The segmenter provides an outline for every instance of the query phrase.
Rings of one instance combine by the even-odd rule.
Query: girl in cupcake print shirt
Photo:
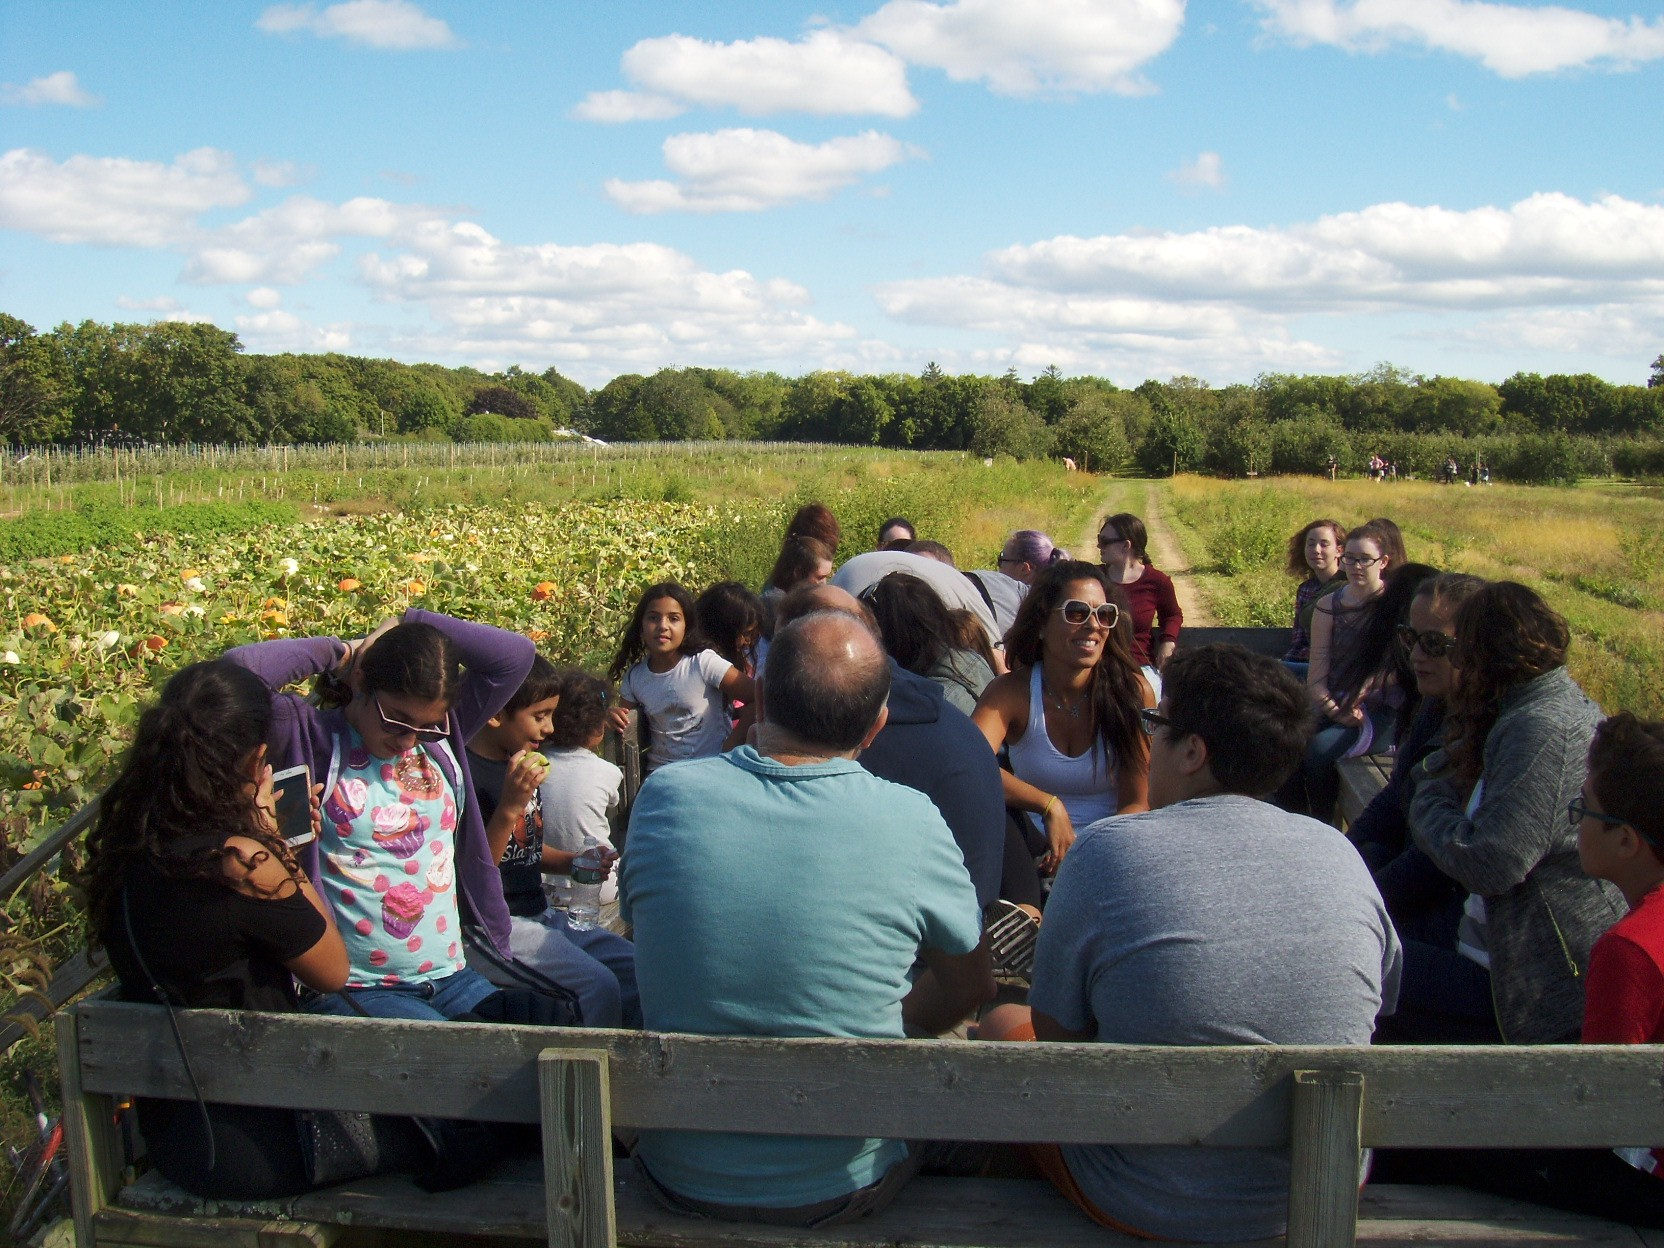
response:
[[[309,763],[324,792],[322,827],[317,844],[306,848],[306,867],[333,909],[350,959],[348,990],[360,1008],[376,1016],[421,1019],[498,1016],[526,1008],[505,1003],[496,987],[464,964],[463,922],[476,925],[478,938],[507,960],[509,917],[478,809],[457,795],[471,793],[465,742],[505,705],[531,666],[535,648],[525,636],[416,609],[358,642],[324,638],[271,641],[231,650],[225,658],[259,674],[274,691],[320,673],[333,673],[352,693],[346,707],[323,711],[291,693],[275,696],[271,751],[278,767]],[[352,1003],[334,993],[314,1000],[307,1007],[325,1013],[352,1013]]]

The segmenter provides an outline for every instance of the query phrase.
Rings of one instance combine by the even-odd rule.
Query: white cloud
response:
[[[399,205],[379,198],[359,197],[339,205],[307,196],[293,196],[271,208],[194,240],[183,275],[186,280],[199,283],[260,283],[290,285],[307,279],[314,271],[340,254],[342,238],[385,239],[432,219],[434,210],[420,205]]]
[[[249,291],[244,297],[245,301],[249,306],[262,310],[271,310],[279,307],[282,301],[282,296],[280,292],[270,287],[258,287]]]
[[[398,51],[457,47],[457,39],[446,22],[429,15],[409,0],[346,0],[320,10],[311,4],[277,4],[266,9],[255,22],[258,29],[273,34],[309,33],[322,38],[338,38],[376,48]]]
[[[890,282],[873,292],[882,310],[907,323],[980,332],[1044,347],[1061,363],[1091,359],[1108,369],[1131,362],[1130,375],[1159,375],[1169,366],[1245,377],[1259,368],[1331,367],[1334,351],[1299,337],[1290,329],[1296,318],[1316,314],[1329,318],[1391,314],[1445,314],[1441,340],[1519,346],[1611,353],[1614,338],[1636,351],[1657,338],[1664,302],[1664,207],[1611,197],[1589,202],[1558,194],[1539,194],[1509,206],[1457,211],[1394,202],[1285,227],[1225,226],[1185,233],[1128,233],[1087,238],[1062,236],[989,253],[982,274]],[[1134,343],[1147,354],[1143,363],[1133,362]]]
[[[1472,58],[1502,77],[1512,78],[1579,67],[1625,68],[1664,57],[1664,18],[1611,18],[1555,5],[1534,7],[1470,0],[1252,0],[1265,14],[1266,27],[1297,42],[1328,44],[1351,51],[1378,52],[1394,44],[1410,44]]]
[[[1198,154],[1194,161],[1185,163],[1178,169],[1168,174],[1168,178],[1183,187],[1198,189],[1221,190],[1228,180],[1223,170],[1221,158],[1217,152],[1205,151]]]
[[[159,296],[146,299],[139,299],[126,296],[118,296],[115,300],[116,306],[124,310],[145,311],[172,313],[181,310],[182,306],[177,299],[167,296]]]
[[[668,170],[683,180],[680,184],[666,181],[626,182],[613,178],[605,184],[606,195],[621,207],[633,213],[756,211],[800,200],[822,200],[863,176],[892,166],[906,158],[910,151],[893,137],[872,131],[836,138],[817,145],[798,143],[775,131],[741,128],[670,136],[662,145]]]
[[[753,115],[790,111],[824,115],[873,114],[898,117],[911,115],[919,106],[908,88],[904,61],[881,48],[837,29],[820,29],[795,42],[769,37],[725,43],[707,42],[679,34],[643,40],[624,52],[622,70],[643,93],[609,92],[590,96],[579,107],[590,120],[634,120],[641,116],[665,116],[670,102],[713,108],[728,107]]]
[[[19,147],[0,155],[0,227],[30,232],[54,242],[159,247],[176,244],[193,230],[196,219],[210,208],[234,206],[247,201],[251,194],[229,153],[203,147],[177,157],[170,165],[115,157],[72,156],[60,164],[43,152]]]
[[[58,71],[35,79],[20,86],[8,83],[0,85],[0,101],[7,104],[36,105],[55,105],[75,107],[90,107],[100,103],[99,98],[80,87],[76,74],[71,71]]]
[[[1137,71],[1172,45],[1184,22],[1185,0],[956,0],[941,5],[920,0],[893,0],[857,25],[856,32],[916,64],[942,69],[956,81],[981,80],[1001,94],[1026,95],[1049,90],[1141,94],[1151,89]]]
[[[686,105],[670,98],[646,93],[614,90],[589,93],[572,111],[573,116],[581,120],[611,124],[650,120],[666,120],[677,116],[686,111]]]
[[[256,159],[251,164],[252,177],[257,184],[265,187],[282,188],[293,186],[312,179],[316,173],[316,166],[308,165],[303,166],[290,161],[279,161]]]
[[[239,316],[233,319],[238,333],[247,347],[260,352],[348,352],[354,347],[354,340],[350,326],[343,324],[316,326],[289,312],[280,309]]]

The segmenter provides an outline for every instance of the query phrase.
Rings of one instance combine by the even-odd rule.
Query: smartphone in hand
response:
[[[293,848],[312,842],[316,835],[313,828],[311,796],[312,783],[309,765],[304,764],[274,773],[272,780],[273,797],[279,835]]]

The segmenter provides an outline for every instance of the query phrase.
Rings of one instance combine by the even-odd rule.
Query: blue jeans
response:
[[[642,1014],[635,972],[633,943],[599,926],[584,932],[570,929],[565,911],[551,908],[538,917],[512,917],[509,943],[514,960],[533,969],[578,997],[584,1027],[642,1028]],[[477,969],[505,987],[518,987],[522,982],[493,974],[495,969],[482,960]]]
[[[1502,1043],[1493,1006],[1490,972],[1452,948],[1408,939],[1403,941],[1404,963],[1396,1013],[1379,1021],[1376,1039],[1402,1043]]]
[[[1358,741],[1359,729],[1338,724],[1325,718],[1309,741],[1298,775],[1304,783],[1304,810],[1316,819],[1328,820],[1332,817],[1339,794],[1339,778],[1336,765]],[[1370,709],[1369,716],[1373,728],[1375,749],[1382,750],[1392,741],[1397,725],[1397,711],[1390,706]]]
[[[465,968],[441,979],[393,986],[348,989],[354,1000],[372,1017],[423,1021],[448,1021],[468,1013],[499,989],[473,970]],[[308,1012],[338,1016],[357,1016],[351,1005],[339,992],[313,997],[304,1004]]]

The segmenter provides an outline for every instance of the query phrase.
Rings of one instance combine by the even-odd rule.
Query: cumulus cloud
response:
[[[291,285],[307,279],[320,267],[341,254],[341,238],[381,240],[418,227],[433,218],[433,210],[423,205],[400,205],[380,198],[361,197],[337,204],[307,196],[293,196],[270,208],[194,240],[183,274],[185,280],[198,283],[260,283]]]
[[[169,164],[115,157],[72,156],[59,164],[44,152],[19,147],[0,155],[0,227],[30,232],[54,242],[156,247],[172,245],[191,232],[198,216],[210,209],[246,203],[251,193],[228,153],[205,147],[183,154]]]
[[[98,97],[82,89],[74,72],[65,70],[48,74],[21,85],[7,83],[0,86],[0,102],[33,106],[40,105],[53,105],[75,107],[92,107],[100,102]]]
[[[282,293],[272,287],[258,287],[247,292],[244,297],[245,301],[249,306],[262,310],[270,310],[279,307],[282,301]]]
[[[640,91],[595,93],[578,106],[580,115],[595,121],[619,121],[676,115],[664,110],[688,105],[735,109],[750,116],[789,111],[825,115],[874,114],[903,118],[919,107],[908,87],[904,61],[884,49],[839,29],[820,29],[795,42],[769,37],[723,43],[676,35],[641,40],[624,53],[621,69]]]
[[[1664,18],[1607,17],[1556,5],[1533,7],[1474,0],[1272,0],[1252,0],[1265,14],[1266,29],[1304,44],[1328,44],[1351,51],[1378,52],[1396,44],[1409,44],[1472,58],[1502,77],[1512,78],[1581,67],[1621,69],[1664,57]]]
[[[261,352],[348,352],[355,346],[351,327],[345,324],[314,325],[287,311],[279,309],[234,317],[235,329],[248,347]]]
[[[257,184],[265,187],[284,188],[300,184],[313,178],[316,172],[315,166],[309,165],[302,166],[290,161],[280,161],[257,159],[251,163],[252,177]]]
[[[956,81],[982,81],[1001,94],[1028,95],[1047,90],[1141,94],[1151,89],[1137,71],[1172,45],[1184,23],[1185,0],[956,0],[942,5],[921,0],[892,0],[856,26],[857,33],[891,50],[911,63],[941,69]]]
[[[409,0],[346,0],[319,10],[312,4],[277,4],[266,9],[256,21],[256,28],[271,34],[307,33],[323,38],[339,38],[374,48],[399,51],[455,47],[459,42],[445,21],[431,16]]]
[[[571,111],[578,119],[610,124],[652,120],[665,120],[676,117],[686,110],[686,105],[668,97],[639,92],[612,90],[591,93]]]
[[[1186,162],[1178,169],[1168,174],[1168,178],[1183,187],[1195,190],[1222,190],[1228,178],[1223,171],[1221,158],[1217,152],[1205,151],[1198,154],[1194,161]]]
[[[1510,206],[1455,210],[1390,202],[1286,227],[1223,226],[1199,231],[1054,238],[993,251],[980,274],[891,282],[874,291],[880,307],[901,322],[994,333],[1012,341],[1044,344],[1061,362],[1085,356],[1111,362],[1139,342],[1152,360],[1172,359],[1191,371],[1211,361],[1240,376],[1262,367],[1317,367],[1333,352],[1290,331],[1300,316],[1394,313],[1449,313],[1492,318],[1462,321],[1460,333],[1497,340],[1512,331],[1552,347],[1576,342],[1589,350],[1626,315],[1636,323],[1623,339],[1639,343],[1664,303],[1664,207],[1610,197],[1588,202],[1559,194],[1538,194]],[[1161,371],[1150,362],[1143,376]]]
[[[634,213],[756,211],[800,200],[822,200],[865,175],[878,172],[905,159],[910,151],[893,137],[872,131],[836,138],[817,145],[799,143],[771,130],[740,129],[673,135],[663,145],[666,167],[683,181],[627,182],[612,178],[604,185],[607,196],[627,211]]]

